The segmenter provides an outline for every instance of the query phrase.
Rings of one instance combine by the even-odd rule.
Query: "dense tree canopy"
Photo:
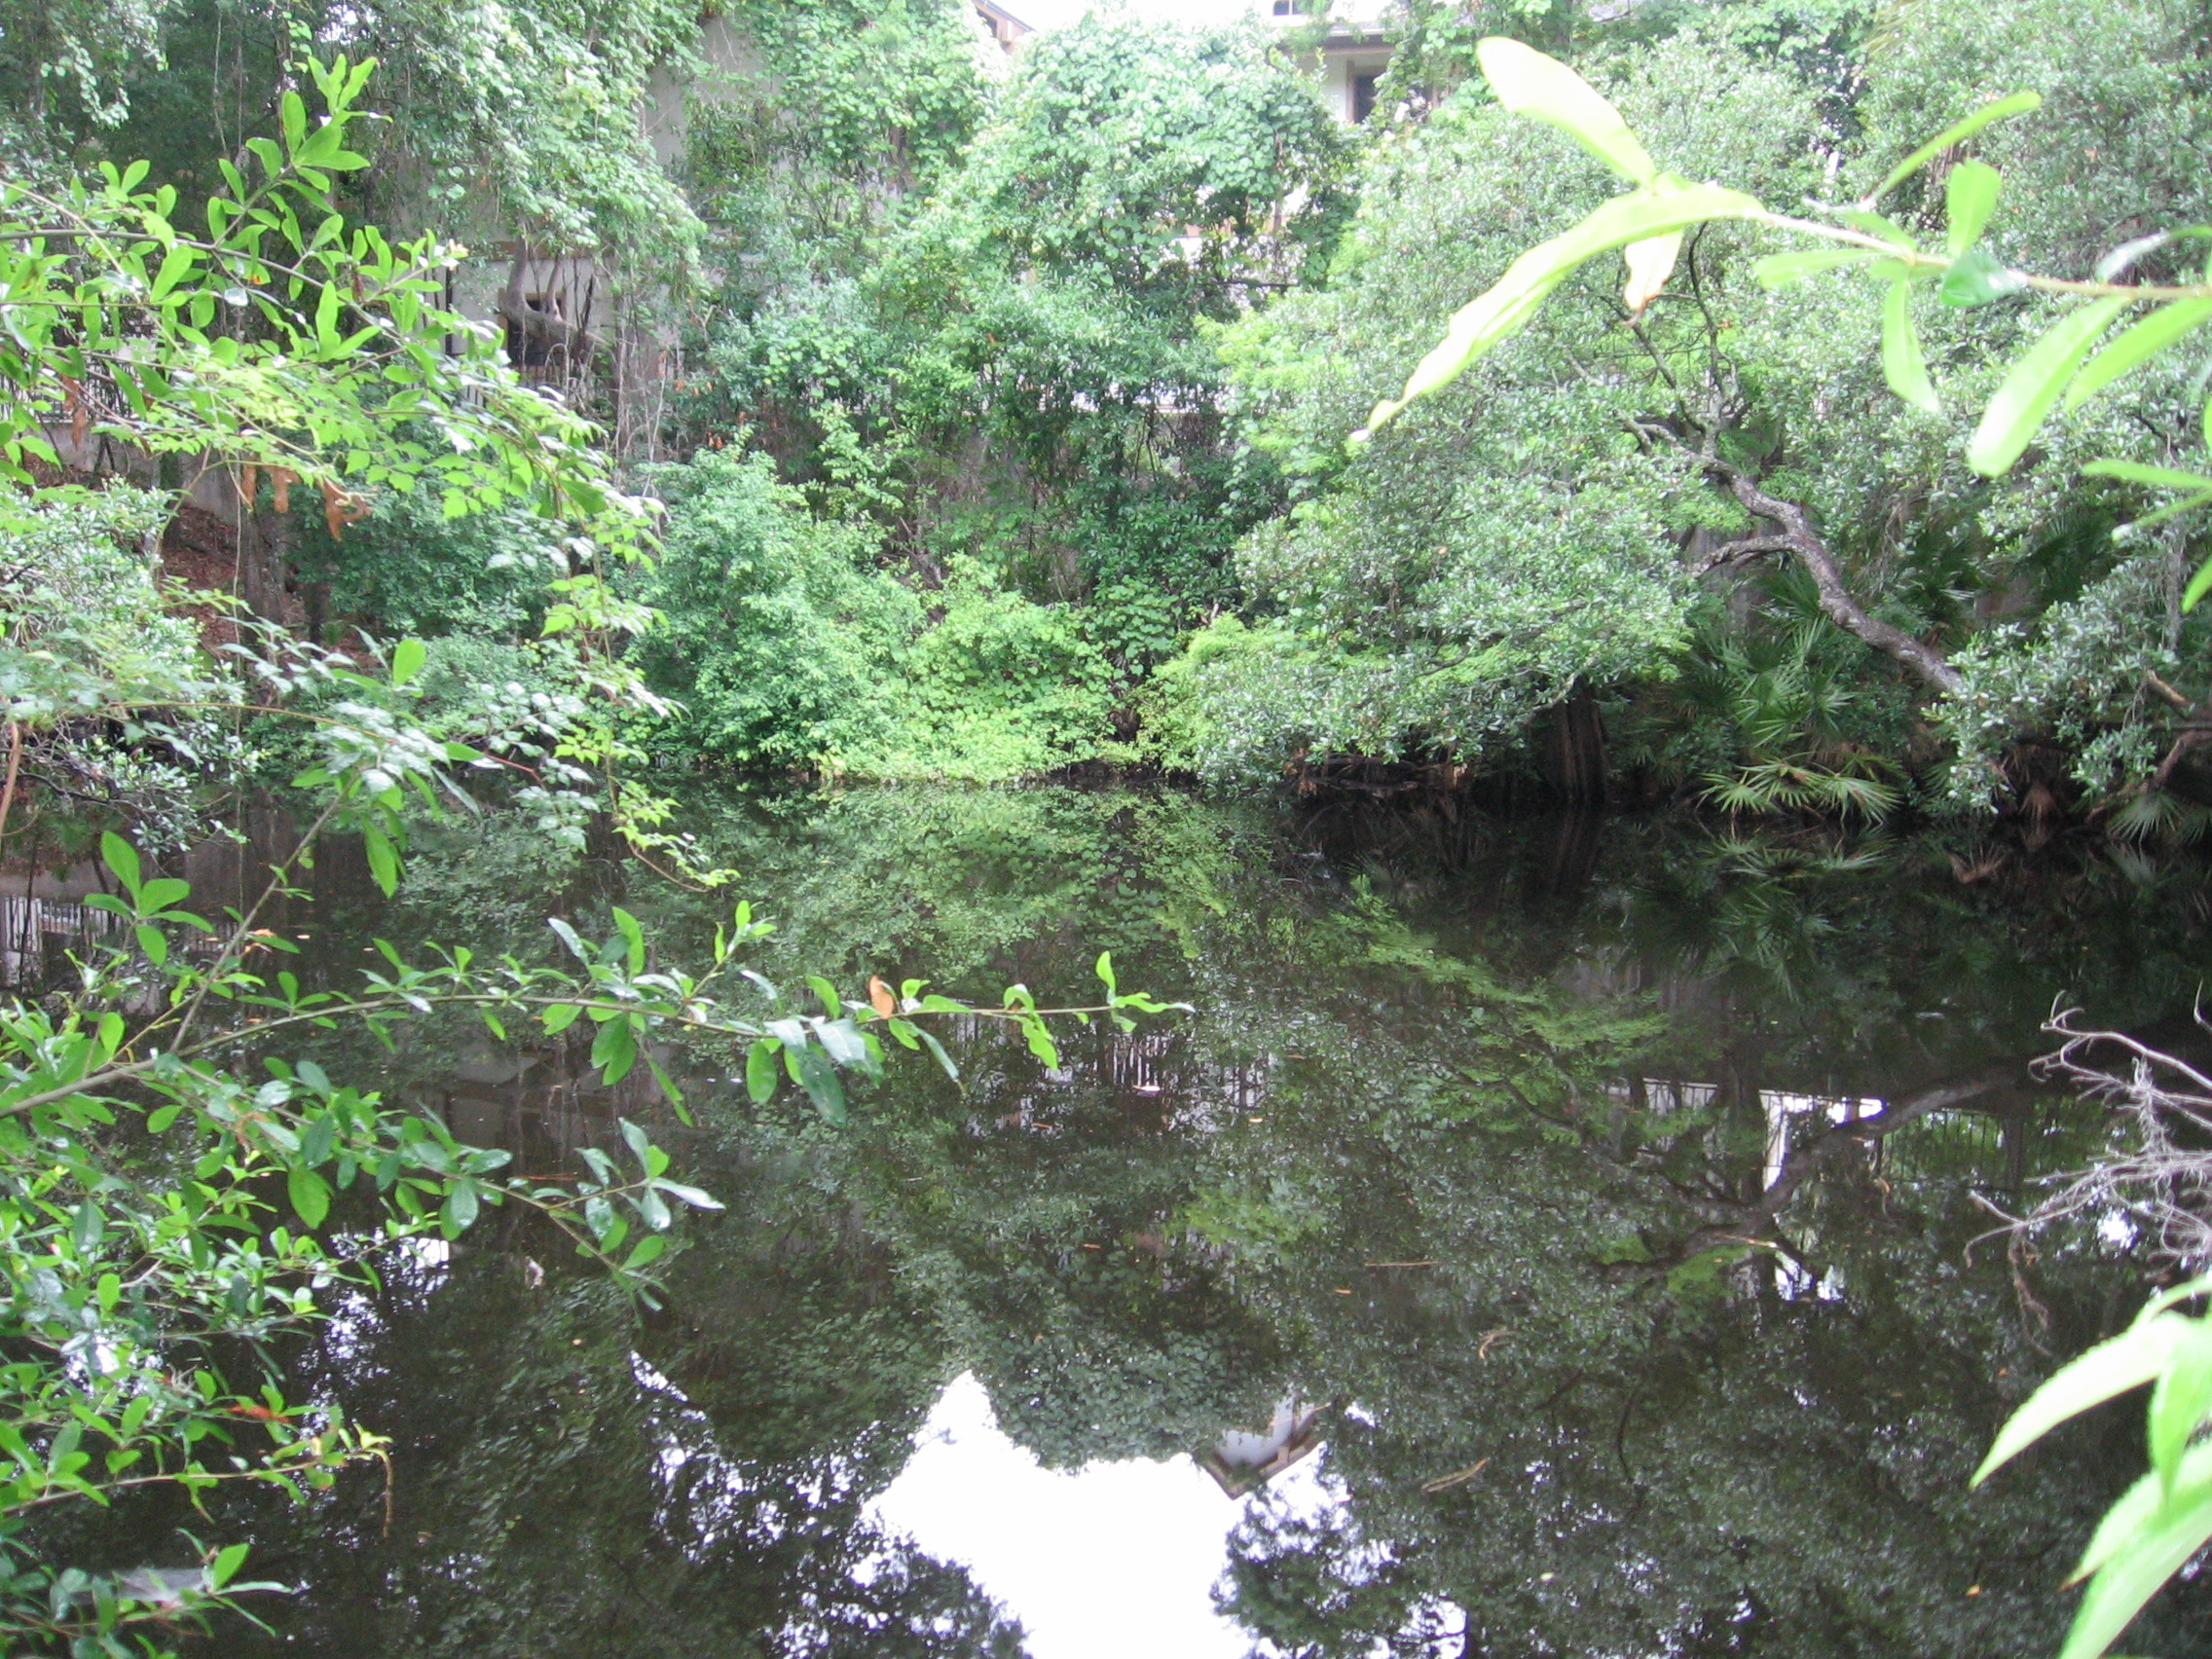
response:
[[[1980,131],[1884,203],[1909,228],[1939,229],[1946,167],[1972,160],[2004,179],[1985,245],[2024,269],[2083,275],[2109,247],[2203,217],[2196,15],[2150,0],[2091,18],[2064,5],[1666,4],[1623,12],[1407,4],[1386,22],[1397,51],[1365,129],[1331,122],[1308,64],[1314,31],[1174,27],[1099,15],[1003,54],[957,0],[727,7],[703,23],[687,7],[133,4],[31,9],[6,26],[14,171],[52,182],[95,161],[144,155],[189,204],[220,187],[212,161],[276,129],[302,41],[380,59],[369,166],[340,181],[347,210],[482,245],[510,345],[552,335],[588,369],[563,384],[631,458],[661,460],[676,565],[638,590],[671,625],[638,659],[681,702],[657,747],[743,767],[1003,777],[1102,759],[1255,783],[1338,762],[1439,761],[1568,778],[1569,793],[1687,793],[1735,810],[2100,812],[2122,834],[2190,831],[2203,627],[2175,603],[2194,522],[2117,541],[2141,494],[2081,473],[2091,456],[2173,467],[2193,454],[2187,361],[2162,360],[2056,426],[2010,475],[1987,482],[1962,464],[1968,420],[2051,311],[2046,299],[1913,311],[1938,416],[1885,395],[1876,313],[1848,271],[1770,293],[1751,271],[1773,235],[1715,223],[1692,239],[1664,292],[1632,309],[1595,267],[1571,280],[1532,331],[1356,454],[1344,441],[1429,346],[1440,318],[1609,193],[1605,171],[1560,134],[1501,110],[1475,71],[1476,41],[1503,30],[1584,66],[1672,169],[1785,203],[1862,192],[1910,147],[1997,92],[2040,92],[2041,110]],[[527,534],[443,530],[389,499],[357,536],[280,535],[289,583],[321,628],[344,620],[516,643],[541,620],[524,591],[459,572],[533,569]],[[529,258],[588,254],[600,313],[549,323],[519,297]],[[771,554],[757,594],[711,566],[751,539]],[[2142,280],[2184,272],[2186,240],[2138,255]],[[1818,559],[1773,551],[1783,511]],[[425,608],[404,574],[414,560],[446,598]],[[729,471],[729,450],[764,455],[775,474]]]

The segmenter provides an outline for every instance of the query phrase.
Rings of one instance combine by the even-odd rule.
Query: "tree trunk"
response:
[[[1805,508],[1767,494],[1747,474],[1724,462],[1712,462],[1713,469],[1724,479],[1741,504],[1752,513],[1781,527],[1778,533],[1753,535],[1726,544],[1708,561],[1708,568],[1769,551],[1787,551],[1794,555],[1814,580],[1822,609],[1836,624],[1894,658],[1942,693],[1955,692],[1963,682],[1958,672],[1939,651],[1899,629],[1869,615],[1845,586],[1828,548],[1811,527]]]
[[[1551,709],[1542,755],[1546,781],[1565,801],[1576,805],[1604,805],[1607,797],[1607,760],[1604,722],[1588,687],[1578,682],[1567,699]]]

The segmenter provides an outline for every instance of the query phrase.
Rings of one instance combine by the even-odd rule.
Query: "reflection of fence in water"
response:
[[[18,896],[0,898],[0,985],[15,988],[37,987],[50,974],[64,970],[71,955],[83,956],[91,949],[105,946],[127,947],[137,955],[129,925],[121,917],[74,900]],[[178,930],[167,934],[173,953],[207,958],[221,949],[220,936]]]
[[[2016,1184],[2026,1172],[2027,1147],[2038,1131],[2019,1110],[2005,1112],[1953,1109],[1926,1113],[1865,1142],[1876,1172],[1890,1179],[1975,1179]],[[1761,1088],[1754,1091],[1767,1126],[1762,1185],[1772,1186],[1793,1147],[1802,1147],[1829,1126],[1882,1116],[1890,1103],[1878,1096],[1844,1096]],[[1622,1105],[1663,1117],[1708,1109],[1722,1095],[1718,1084],[1641,1076],[1608,1086],[1607,1094]]]
[[[68,953],[94,945],[120,942],[125,930],[122,918],[76,902],[37,898],[0,897],[0,985],[26,986],[39,982],[49,970],[50,942],[55,967]]]
[[[1101,1086],[1111,1094],[1159,1099],[1175,1120],[1199,1128],[1212,1112],[1242,1113],[1256,1109],[1264,1099],[1274,1061],[1270,1055],[1243,1066],[1225,1065],[1176,1051],[1188,1034],[1169,1026],[1156,1026],[1125,1034],[1100,1024],[1087,1031],[1063,1027],[1054,1034],[1062,1064],[1038,1076],[1035,1072],[1009,1074],[1018,1090],[1006,1116],[1014,1122],[1029,1123],[1052,1101],[1051,1087],[1085,1083]],[[986,1043],[1022,1047],[1025,1039],[1012,1022],[969,1014],[952,1016],[946,1033],[959,1052]]]

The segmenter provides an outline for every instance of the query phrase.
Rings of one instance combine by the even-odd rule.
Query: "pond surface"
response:
[[[2203,869],[2102,852],[1941,839],[1744,838],[1689,820],[1490,820],[1449,802],[1304,809],[1041,788],[701,801],[711,851],[781,929],[756,961],[771,979],[927,977],[953,995],[1088,999],[1101,949],[1129,987],[1195,1005],[1130,1034],[1072,1030],[1055,1073],[987,1030],[951,1033],[965,1091],[925,1064],[899,1065],[833,1129],[793,1097],[748,1106],[723,1054],[688,1056],[689,1131],[645,1088],[597,1089],[579,1052],[497,1051],[460,1023],[325,1056],[552,1173],[633,1116],[722,1202],[668,1260],[667,1309],[645,1319],[513,1217],[404,1258],[295,1362],[301,1383],[393,1439],[390,1481],[361,1470],[310,1506],[212,1497],[208,1519],[157,1501],[65,1524],[82,1560],[182,1560],[178,1530],[255,1539],[252,1574],[303,1587],[206,1653],[621,1659],[682,1655],[2030,1655],[2054,1651],[2071,1601],[2056,1589],[2103,1506],[2142,1466],[2137,1411],[2080,1423],[1975,1493],[1964,1483],[2009,1408],[2054,1364],[2132,1313],[2146,1277],[2118,1223],[2013,1259],[1987,1231],[2115,1131],[2030,1075],[2054,998],[2134,1030],[2181,1041],[2203,963]],[[431,833],[398,905],[367,903],[338,856],[289,920],[331,983],[380,936],[539,952],[548,906],[602,931],[609,898],[639,911],[667,958],[697,950],[728,905],[566,860],[520,826],[497,823]],[[2194,1651],[2212,1600],[2194,1582],[2167,1593],[2132,1651]]]

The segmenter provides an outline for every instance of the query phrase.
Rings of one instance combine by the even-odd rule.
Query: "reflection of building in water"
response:
[[[1212,1447],[1195,1458],[1230,1497],[1238,1497],[1258,1488],[1313,1452],[1321,1443],[1319,1421],[1326,1408],[1303,1406],[1295,1397],[1279,1403],[1265,1433],[1235,1429],[1225,1432]]]
[[[564,1171],[576,1148],[610,1144],[617,1117],[643,1121],[653,1115],[663,1098],[648,1067],[641,1065],[610,1089],[588,1058],[588,1045],[562,1039],[524,1048],[479,1043],[461,1052],[424,1091],[427,1103],[461,1143],[511,1151],[516,1171],[539,1179],[570,1179]],[[666,1066],[677,1056],[656,1045],[656,1056]],[[665,1141],[672,1131],[656,1123],[654,1139]]]
[[[2037,1127],[2021,1100],[2010,1089],[1989,1089],[1986,1105],[1908,1112],[1902,1122],[1863,1137],[1877,1173],[1951,1178],[1961,1174],[2015,1185],[2028,1173],[2024,1152]],[[1856,1124],[1879,1126],[1894,1106],[1881,1096],[1831,1095],[1782,1089],[1752,1089],[1766,1125],[1761,1189],[1770,1189],[1781,1179],[1792,1151],[1809,1147],[1833,1127]],[[1641,1076],[1607,1086],[1606,1094],[1619,1106],[1664,1118],[1706,1111],[1723,1103],[1718,1084]]]

